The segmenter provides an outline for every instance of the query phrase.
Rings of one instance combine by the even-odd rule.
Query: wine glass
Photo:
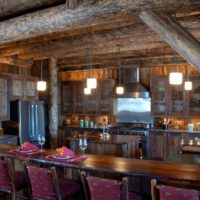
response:
[[[42,148],[45,142],[45,137],[41,135],[38,135],[38,141],[41,146],[41,151],[44,151],[42,149],[44,148]]]
[[[87,139],[85,137],[81,137],[79,140],[79,146],[83,153],[82,152],[82,156],[84,156],[85,150],[87,147]]]

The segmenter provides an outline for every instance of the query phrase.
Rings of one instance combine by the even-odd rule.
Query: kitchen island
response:
[[[91,133],[93,134],[86,134],[83,136],[87,139],[88,143],[88,146],[86,150],[86,152],[90,154],[109,155],[115,156],[122,157],[136,158],[137,156],[139,145],[140,136],[126,135],[117,135],[111,134],[107,137],[103,137],[99,134],[95,134]],[[77,153],[80,152],[79,143],[80,135],[75,135],[73,136],[65,138],[69,141],[69,146],[73,151]]]

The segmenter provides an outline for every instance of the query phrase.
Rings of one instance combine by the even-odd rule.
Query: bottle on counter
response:
[[[90,121],[90,128],[93,128],[94,126],[94,125],[93,121]]]
[[[82,119],[80,119],[79,123],[81,128],[85,127],[84,126],[84,120]]]
[[[87,120],[85,120],[85,128],[88,128],[89,126],[89,121]]]

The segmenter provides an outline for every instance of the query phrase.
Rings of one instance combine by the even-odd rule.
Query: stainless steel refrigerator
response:
[[[19,144],[21,144],[25,141],[29,141],[33,143],[38,143],[38,135],[40,134],[45,136],[45,129],[44,108],[44,102],[42,101],[11,101],[10,106],[10,121],[3,123],[4,132],[7,134],[11,134],[18,135],[19,139]]]

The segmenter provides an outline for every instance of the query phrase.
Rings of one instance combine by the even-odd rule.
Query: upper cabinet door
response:
[[[168,77],[154,77],[152,80],[151,86],[152,96],[152,114],[155,116],[164,116],[168,115],[177,116],[188,115],[188,99],[186,91],[184,89],[184,85],[170,85],[169,82]]]
[[[8,79],[6,77],[0,76],[0,118],[1,122],[3,120],[9,120],[9,102],[8,87]]]
[[[10,79],[10,100],[38,100],[37,83],[38,78],[36,77],[28,77],[24,78],[23,76],[17,75],[19,76],[15,75],[17,76],[11,76]]]
[[[187,92],[189,100],[188,99],[189,103],[189,114],[195,116],[199,116],[200,114],[200,76],[192,76],[194,77],[190,77],[190,79],[192,82],[193,83],[193,87],[192,91],[189,91]]]
[[[73,97],[72,84],[70,83],[62,83],[61,95],[61,99],[62,113],[65,114],[72,114],[73,108]]]
[[[186,96],[186,94],[184,90],[184,84],[180,85],[178,85],[172,86],[174,85],[169,85],[169,110],[168,114],[171,115],[177,116],[182,115],[186,115],[188,112],[187,108],[188,108]]]
[[[102,114],[112,114],[113,112],[113,101],[112,96],[114,85],[115,84],[114,80],[102,80],[100,83],[100,95],[99,108],[99,112]]]
[[[18,77],[19,78],[15,77],[11,77],[13,78],[10,78],[10,99],[13,100],[23,100],[24,95],[23,86],[23,79]]]
[[[78,114],[83,114],[84,112],[84,95],[83,90],[84,86],[83,81],[78,81],[74,83],[73,86],[73,95],[74,93],[73,102],[73,113]]]
[[[152,108],[151,108],[153,116],[154,115],[167,115],[168,113],[169,108],[167,107],[169,106],[168,102],[169,98],[168,85],[167,80],[169,80],[165,77],[154,77],[151,81],[152,100],[151,103]]]
[[[37,82],[38,79],[33,77],[28,77],[30,78],[26,78],[24,81],[24,98],[27,100],[38,100]]]

